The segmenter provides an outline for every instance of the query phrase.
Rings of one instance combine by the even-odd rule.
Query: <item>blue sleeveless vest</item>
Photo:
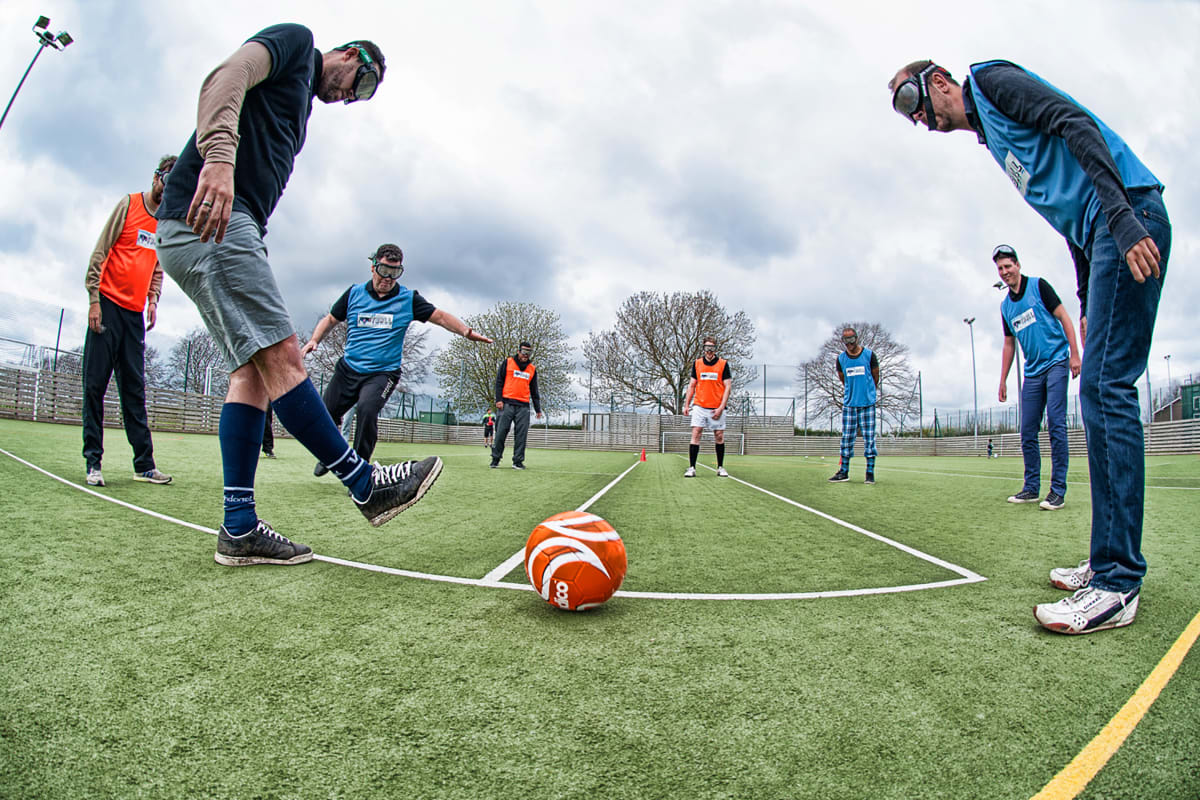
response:
[[[347,305],[347,340],[344,358],[347,365],[356,372],[369,374],[399,370],[401,366],[404,339],[409,325],[413,320],[412,299],[414,291],[400,285],[395,296],[380,300],[373,298],[367,291],[370,281],[351,287]]]
[[[870,369],[872,351],[864,346],[858,357],[852,358],[844,351],[838,354],[838,362],[841,366],[845,380],[843,405],[849,407],[866,407],[875,405],[877,400],[877,391]]]
[[[1026,377],[1032,377],[1040,374],[1053,365],[1069,357],[1069,344],[1060,322],[1047,310],[1042,302],[1038,277],[1027,277],[1025,291],[1020,300],[1013,302],[1010,292],[1006,294],[1001,306],[1002,316],[1018,341],[1025,359],[1023,371]]]

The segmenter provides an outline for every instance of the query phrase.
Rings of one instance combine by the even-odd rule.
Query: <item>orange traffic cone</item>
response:
[[[646,452],[645,448],[642,448],[641,451],[640,457],[640,461],[645,462],[646,460]]]

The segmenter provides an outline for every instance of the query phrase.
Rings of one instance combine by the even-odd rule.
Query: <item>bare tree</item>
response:
[[[915,414],[915,402],[913,392],[915,377],[909,361],[909,348],[897,341],[887,329],[878,323],[862,322],[848,322],[835,328],[828,339],[822,344],[816,356],[798,367],[796,378],[798,383],[804,382],[807,371],[807,383],[810,388],[809,407],[815,417],[830,412],[841,413],[844,389],[836,369],[837,356],[844,351],[841,336],[844,328],[852,328],[857,332],[860,345],[874,352],[879,364],[880,380],[877,408],[882,418],[895,422],[903,416]]]
[[[620,404],[643,408],[660,406],[668,413],[681,414],[693,364],[701,356],[703,339],[710,335],[716,339],[719,355],[729,363],[733,380],[733,397],[756,378],[756,370],[749,364],[755,339],[754,326],[745,312],[728,313],[711,292],[662,294],[641,291],[627,298],[619,308],[615,328],[590,335],[584,346],[584,355],[590,367],[593,397],[612,398]]]
[[[168,384],[168,366],[163,360],[157,348],[147,345],[144,351],[144,366],[145,382],[147,386],[159,388],[170,388]]]
[[[167,360],[170,381],[167,388],[173,388],[200,394],[204,394],[206,381],[211,374],[210,395],[224,395],[228,388],[229,378],[229,368],[210,334],[203,327],[195,327],[173,346]]]
[[[451,399],[462,415],[481,414],[494,404],[496,376],[501,362],[516,352],[520,342],[527,341],[534,347],[532,362],[536,365],[539,390],[544,412],[564,411],[576,397],[570,379],[575,365],[570,359],[571,350],[557,313],[530,303],[501,302],[484,313],[463,318],[467,325],[495,340],[491,345],[468,341],[460,337],[454,337],[447,348],[434,357],[433,371],[439,378],[442,396]]]

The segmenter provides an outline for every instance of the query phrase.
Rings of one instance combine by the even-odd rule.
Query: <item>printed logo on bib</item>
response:
[[[155,233],[139,229],[137,235],[136,246],[144,248],[151,249],[155,249]]]
[[[384,313],[370,314],[364,313],[360,313],[357,318],[357,327],[381,329],[391,329],[393,322],[393,315]]]
[[[856,377],[866,375],[866,367],[861,365],[847,368],[845,372],[846,377]]]
[[[718,374],[715,372],[700,372],[700,380],[707,380],[714,381],[718,380]]]
[[[513,371],[513,377],[525,380],[529,380],[531,375],[527,372],[516,370]]]
[[[1005,160],[1006,173],[1014,185],[1023,197],[1027,196],[1029,176],[1029,173],[1011,151],[1008,151]]]
[[[1028,309],[1016,317],[1012,321],[1011,326],[1014,332],[1019,332],[1036,322],[1035,314],[1033,309]]]

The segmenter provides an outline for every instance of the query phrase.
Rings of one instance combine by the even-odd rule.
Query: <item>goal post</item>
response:
[[[691,440],[691,431],[663,431],[660,435],[660,453],[687,453]],[[724,438],[728,451],[735,451],[739,455],[745,455],[745,433],[726,431]],[[702,432],[700,446],[702,451],[707,450],[711,451],[715,445],[715,440],[711,431],[706,430]]]

